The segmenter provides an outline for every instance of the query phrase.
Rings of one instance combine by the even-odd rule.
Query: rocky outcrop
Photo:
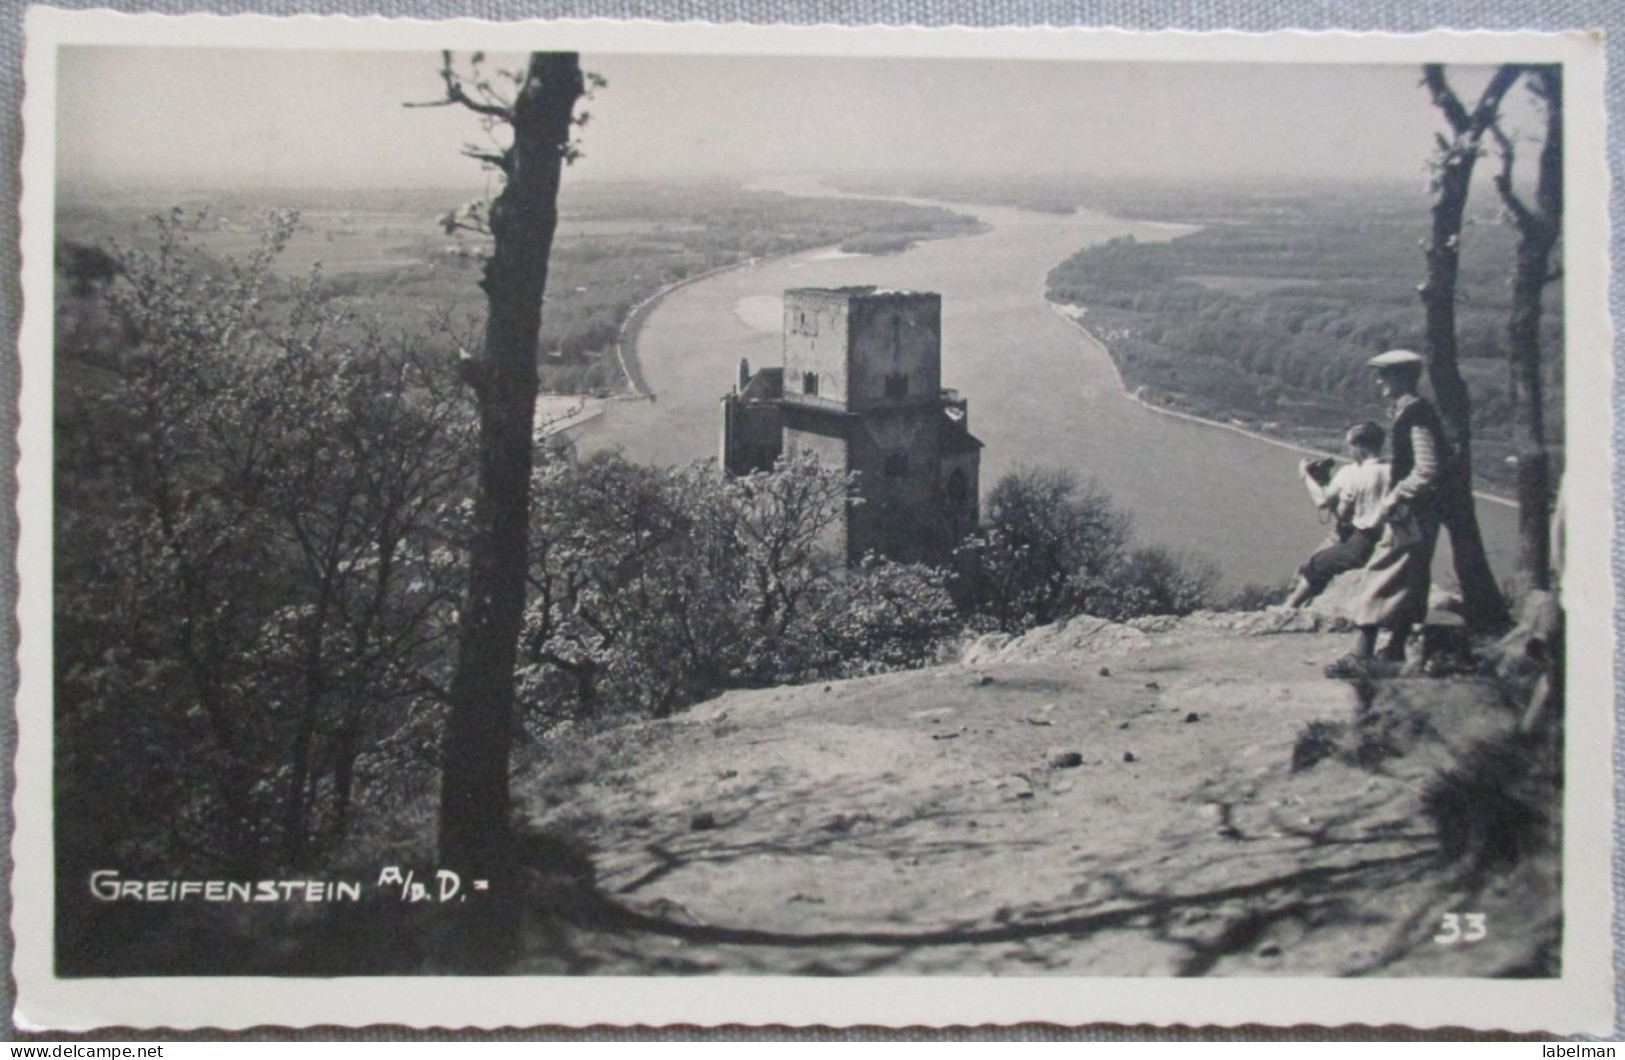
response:
[[[1339,617],[1317,610],[1301,610],[1282,608],[1271,608],[1260,611],[1225,612],[1198,611],[1184,616],[1148,616],[1129,620],[1128,625],[1143,632],[1192,636],[1258,636],[1295,633],[1336,632],[1346,628],[1346,623]]]
[[[1260,611],[1236,612],[1199,611],[1186,616],[1146,616],[1119,623],[1082,614],[1050,625],[1038,627],[1018,636],[1005,633],[988,633],[972,641],[962,653],[961,664],[972,667],[1003,663],[1073,660],[1080,663],[1121,654],[1170,638],[1245,637],[1283,634],[1336,632],[1348,628],[1343,618],[1322,611],[1273,608]]]
[[[1019,636],[1003,633],[987,633],[968,645],[961,657],[962,664],[973,667],[1004,663],[1074,659],[1080,661],[1121,653],[1148,645],[1151,639],[1144,631],[1103,619],[1081,615],[1049,625],[1038,627]]]

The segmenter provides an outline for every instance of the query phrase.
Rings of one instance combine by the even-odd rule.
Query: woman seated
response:
[[[1385,434],[1383,427],[1368,421],[1349,428],[1344,441],[1351,460],[1327,479],[1315,476],[1317,462],[1306,459],[1299,463],[1300,474],[1316,507],[1331,513],[1335,521],[1335,530],[1330,540],[1306,560],[1285,603],[1287,607],[1301,608],[1318,596],[1337,575],[1363,567],[1372,556],[1382,529],[1381,504],[1389,489],[1389,466],[1380,460]]]

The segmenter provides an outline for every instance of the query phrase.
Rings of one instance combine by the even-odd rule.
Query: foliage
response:
[[[1087,609],[1091,614],[1119,620],[1140,615],[1184,615],[1209,606],[1218,588],[1221,574],[1215,564],[1203,557],[1174,552],[1163,546],[1135,548],[1109,571],[1102,589],[1093,594],[1095,601]]]
[[[528,602],[521,646],[518,695],[523,708],[551,717],[561,713],[589,715],[608,703],[629,711],[663,713],[714,681],[722,662],[715,657],[717,632],[704,624],[720,610],[713,599],[725,591],[703,533],[716,489],[692,472],[668,472],[632,464],[616,454],[602,454],[578,465],[558,460],[542,465],[535,475]]]
[[[918,564],[900,564],[870,554],[826,587],[804,626],[819,636],[823,672],[832,676],[855,676],[916,667],[928,663],[960,632],[962,622],[946,586],[947,574]]]
[[[1294,741],[1291,763],[1292,773],[1298,773],[1312,768],[1322,761],[1335,757],[1340,754],[1349,735],[1348,724],[1341,722],[1315,720],[1306,724],[1299,732]]]
[[[997,482],[985,501],[982,526],[955,552],[957,594],[961,607],[995,629],[1016,632],[1055,621],[1085,609],[1084,603],[1122,556],[1129,539],[1130,519],[1113,508],[1107,494],[1093,483],[1082,484],[1070,471],[1058,468],[1028,469],[1009,473]]]
[[[1558,360],[1542,350],[1543,292],[1561,273],[1561,257],[1555,274],[1551,257],[1560,251],[1564,203],[1562,74],[1557,66],[1544,65],[1526,69],[1530,90],[1545,111],[1545,133],[1538,157],[1538,175],[1530,202],[1514,187],[1516,144],[1497,124],[1490,126],[1501,155],[1501,167],[1493,182],[1518,234],[1509,330],[1514,398],[1520,422],[1517,468],[1520,525],[1519,572],[1540,589],[1550,588],[1552,559],[1550,545],[1553,487],[1545,414],[1545,360]]]
[[[849,572],[822,545],[849,498],[849,479],[809,458],[782,462],[774,470],[721,480],[709,466],[667,469],[634,465],[617,454],[603,453],[579,463],[556,461],[537,470],[532,541],[531,592],[522,644],[521,697],[528,705],[532,725],[544,727],[561,714],[582,717],[611,711],[663,715],[725,687],[776,683],[918,665],[933,658],[940,642],[959,628],[939,573],[871,558]]]
[[[978,626],[1016,633],[1081,613],[1118,621],[1144,614],[1185,614],[1206,606],[1218,586],[1218,572],[1208,560],[1175,554],[1159,546],[1131,549],[1131,521],[1094,482],[1081,483],[1071,471],[1058,468],[1017,469],[998,481],[986,500],[982,526],[955,552],[955,593],[958,604]]]
[[[1235,590],[1217,604],[1213,610],[1228,612],[1244,612],[1259,611],[1273,605],[1280,605],[1289,594],[1292,588],[1292,582],[1284,582],[1279,584],[1248,583]]]
[[[178,212],[158,220],[155,250],[118,253],[122,279],[107,282],[103,310],[131,340],[116,351],[116,370],[73,377],[58,426],[57,643],[57,755],[63,855],[163,869],[222,867],[244,872],[307,861],[344,832],[361,791],[413,753],[394,741],[434,711],[456,556],[454,532],[464,473],[466,414],[435,366],[422,362],[411,345],[323,308],[312,284],[278,284],[269,271],[296,221],[288,215],[272,217],[261,246],[243,262],[217,262],[194,251],[188,219]]]
[[[982,527],[956,552],[963,607],[991,620],[995,628],[1013,632],[1052,622],[1082,609],[1083,600],[1119,559],[1129,540],[1130,519],[1113,508],[1107,494],[1092,482],[1082,485],[1068,469],[1019,469],[999,479],[986,500]]]
[[[1139,242],[1128,236],[1086,249],[1051,272],[1049,297],[1086,309],[1081,323],[1107,346],[1130,388],[1159,404],[1321,443],[1351,422],[1383,415],[1364,362],[1381,349],[1424,345],[1412,276],[1419,276],[1414,227],[1395,205],[1381,199],[1362,217],[1310,215],[1286,221],[1217,224],[1165,243]],[[1504,229],[1475,227],[1461,276],[1465,296],[1459,309],[1463,375],[1474,389],[1473,425],[1488,458],[1476,462],[1481,476],[1494,483],[1506,479],[1504,457],[1510,454],[1511,393],[1504,368],[1509,242]],[[1554,415],[1560,411],[1561,367],[1547,368]],[[1547,342],[1561,343],[1561,317],[1546,323]]]
[[[465,536],[473,419],[451,371],[444,331],[408,342],[361,318],[321,280],[280,280],[276,269],[296,219],[276,217],[260,246],[236,262],[202,253],[210,223],[176,212],[157,220],[151,237],[111,252],[118,265],[58,299],[58,759],[64,865],[110,860],[128,869],[259,871],[339,856],[341,838],[385,850],[418,850],[439,747]],[[845,477],[807,462],[725,482],[708,469],[655,470],[603,457],[539,467],[524,694],[534,724],[563,713],[667,713],[717,689],[922,664],[960,627],[938,573],[872,559],[851,572],[822,550],[823,534],[849,501]]]

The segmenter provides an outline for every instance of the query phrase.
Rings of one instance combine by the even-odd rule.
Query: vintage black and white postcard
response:
[[[21,696],[13,921],[19,1026],[698,1024],[1361,1023],[1606,1033],[1612,1028],[1612,416],[1601,39],[1586,34],[1230,35],[134,16],[36,9],[28,16],[21,423]]]

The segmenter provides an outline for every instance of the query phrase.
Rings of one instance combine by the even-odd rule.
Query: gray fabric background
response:
[[[934,3],[929,0],[577,0],[505,3],[494,0],[109,0],[54,0],[52,7],[167,12],[390,15],[425,18],[472,17],[501,20],[559,17],[593,17],[807,24],[1040,25],[1207,30],[1334,29],[1409,32],[1437,29],[1604,29],[1608,36],[1608,158],[1612,179],[1610,308],[1616,323],[1625,318],[1622,174],[1625,164],[1625,5],[1619,0],[1187,0],[1176,2],[1009,0]],[[162,1037],[202,1039],[501,1040],[865,1040],[908,1039],[963,1040],[1299,1040],[1461,1038],[1465,1032],[1420,1032],[1401,1027],[1188,1029],[1096,1026],[1077,1028],[1033,1025],[897,1032],[875,1028],[593,1028],[582,1032],[547,1027],[493,1033],[415,1032],[400,1028],[285,1030],[266,1028],[243,1035],[177,1034]],[[15,469],[19,367],[15,351],[20,305],[17,213],[20,163],[24,0],[0,0],[0,151],[0,333],[5,334],[5,355],[0,360],[0,467]],[[0,562],[0,639],[0,694],[9,703],[16,694],[16,565]],[[0,796],[5,836],[11,835],[15,716],[0,713]],[[0,935],[7,973],[0,994],[8,1036],[14,986],[10,979],[10,839],[0,846],[0,880],[4,880],[7,918]],[[1618,840],[1625,828],[1625,789],[1619,783],[1625,748],[1616,738],[1614,890],[1616,907],[1625,891]],[[13,503],[0,506],[0,555],[14,556],[17,528]],[[1616,463],[1625,450],[1621,385],[1615,381],[1613,447]],[[1616,503],[1614,572],[1616,595],[1625,600],[1618,508]],[[1625,935],[1616,916],[1613,934],[1616,972],[1625,956]],[[124,1031],[82,1037],[109,1040],[155,1038],[150,1032]],[[1617,340],[1613,353],[1616,377],[1625,366]],[[1615,644],[1616,673],[1625,675],[1625,656]],[[1615,692],[1616,727],[1624,720],[1619,709],[1623,677]],[[1569,709],[1603,709],[1603,704],[1571,702]],[[15,498],[14,471],[6,477],[6,495]],[[1616,1015],[1615,1037],[1625,1037],[1625,1021]],[[1616,1006],[1625,1012],[1625,996],[1616,983]],[[1616,642],[1623,626],[1616,611]],[[1616,498],[1622,479],[1615,471]]]

